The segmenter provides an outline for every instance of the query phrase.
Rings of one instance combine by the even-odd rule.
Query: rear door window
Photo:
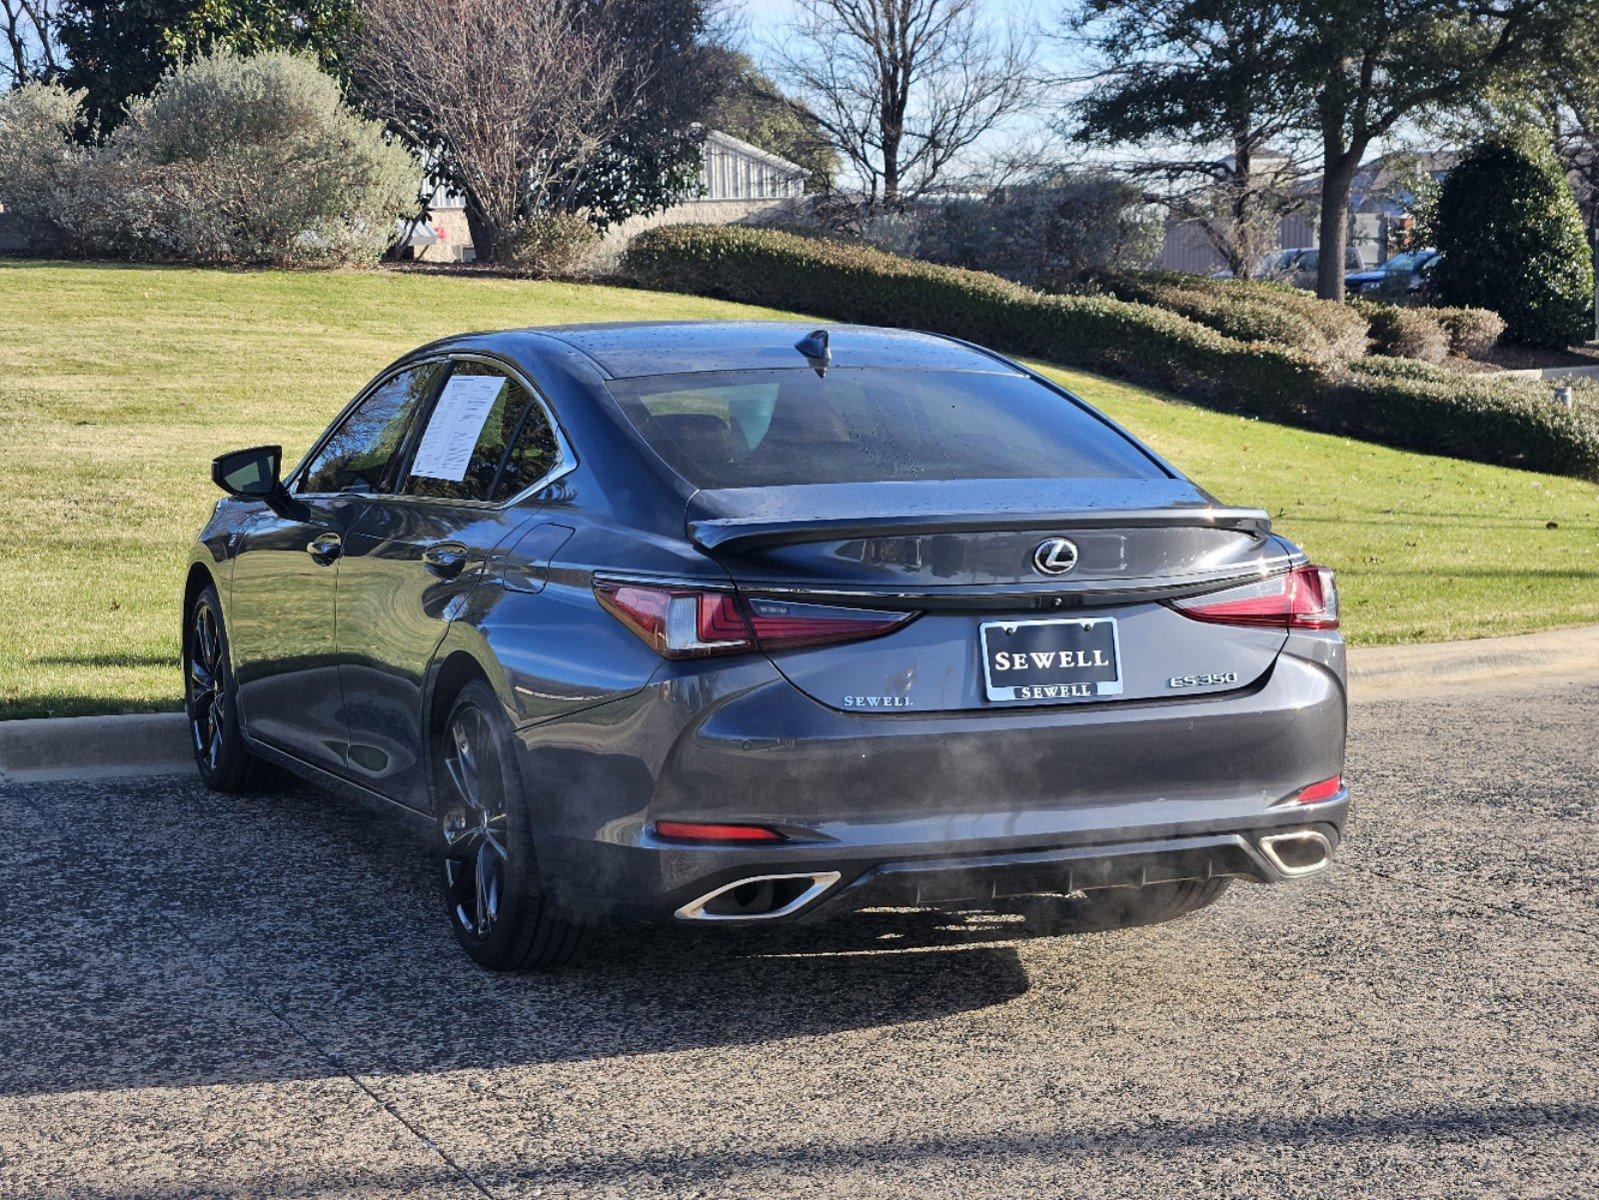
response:
[[[495,498],[495,485],[524,415],[536,407],[528,390],[502,369],[484,362],[456,361],[417,438],[401,493],[408,496],[445,500],[483,502]]]
[[[821,378],[809,370],[673,375],[614,381],[608,386],[632,425],[676,472],[697,487],[787,486],[796,484],[992,478],[1166,478],[1168,473],[1141,447],[1081,405],[1026,376],[965,372],[834,368]]]

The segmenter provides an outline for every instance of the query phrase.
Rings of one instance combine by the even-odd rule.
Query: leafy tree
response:
[[[60,16],[59,37],[70,63],[62,75],[64,85],[86,92],[89,121],[104,130],[121,123],[131,100],[150,93],[166,72],[181,62],[223,46],[247,55],[273,49],[304,50],[315,55],[321,67],[339,75],[345,49],[352,39],[356,16],[356,0],[66,0]]]
[[[1558,70],[1565,35],[1579,23],[1599,20],[1599,0],[1296,0],[1288,16],[1300,48],[1287,68],[1313,89],[1310,124],[1321,145],[1322,184],[1319,217],[1318,296],[1341,300],[1352,183],[1373,141],[1389,134],[1401,123],[1434,110],[1462,105],[1512,75]]]
[[[796,106],[745,54],[727,50],[721,70],[726,79],[705,121],[708,125],[793,162],[806,170],[806,191],[828,191],[839,158],[815,116]]]
[[[1525,131],[1491,137],[1473,149],[1453,170],[1442,186],[1436,209],[1438,247],[1444,255],[1433,278],[1438,297],[1444,304],[1490,308],[1505,318],[1507,337],[1525,344],[1560,347],[1587,337],[1594,289],[1594,273],[1580,213],[1570,187],[1544,133]]]
[[[1298,204],[1292,186],[1305,172],[1294,143],[1303,124],[1309,90],[1290,67],[1298,48],[1289,3],[1238,3],[1234,0],[1086,0],[1067,14],[1067,35],[1086,44],[1094,65],[1091,84],[1069,110],[1069,131],[1090,146],[1127,148],[1131,156],[1119,166],[1166,205],[1175,217],[1195,222],[1235,276],[1246,277],[1276,241],[1276,225],[1283,214]]]

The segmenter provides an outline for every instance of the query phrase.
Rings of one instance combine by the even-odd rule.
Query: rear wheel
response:
[[[1213,904],[1226,890],[1232,880],[1224,876],[1207,880],[1184,880],[1152,884],[1141,887],[1112,887],[1092,890],[1046,909],[1036,905],[1028,905],[1028,919],[1042,932],[1060,934],[1101,932],[1157,924],[1177,919]]]
[[[257,790],[271,782],[272,768],[249,752],[242,736],[222,610],[215,586],[208,585],[199,593],[189,611],[184,636],[185,711],[189,721],[192,748],[202,781],[213,790],[232,794]]]
[[[564,965],[580,949],[586,929],[579,920],[556,909],[541,890],[533,854],[531,823],[514,776],[510,732],[493,691],[483,682],[470,683],[451,707],[438,749],[438,813],[446,901],[452,926],[465,951],[479,964],[494,971],[515,971]]]

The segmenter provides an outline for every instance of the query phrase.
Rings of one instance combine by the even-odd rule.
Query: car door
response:
[[[232,575],[228,620],[240,710],[248,734],[316,766],[341,770],[346,757],[345,720],[336,652],[337,588],[346,537],[374,497],[390,485],[409,429],[444,372],[442,362],[410,366],[375,382],[346,410],[286,483],[299,505],[291,518],[263,510],[242,530]]]
[[[374,498],[347,536],[340,583],[338,652],[348,717],[350,778],[397,801],[424,810],[428,803],[423,689],[430,662],[467,593],[477,582],[490,551],[520,527],[539,520],[538,510],[515,502],[571,461],[549,411],[524,378],[496,361],[457,355],[433,405],[412,440],[405,471],[394,493]]]

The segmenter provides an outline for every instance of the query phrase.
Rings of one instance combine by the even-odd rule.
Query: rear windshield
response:
[[[834,368],[822,379],[809,369],[661,376],[611,382],[610,389],[632,424],[669,465],[693,485],[704,488],[782,486],[815,483],[1022,478],[1166,478],[1166,472],[1136,444],[1073,401],[1026,377],[986,373]]]

